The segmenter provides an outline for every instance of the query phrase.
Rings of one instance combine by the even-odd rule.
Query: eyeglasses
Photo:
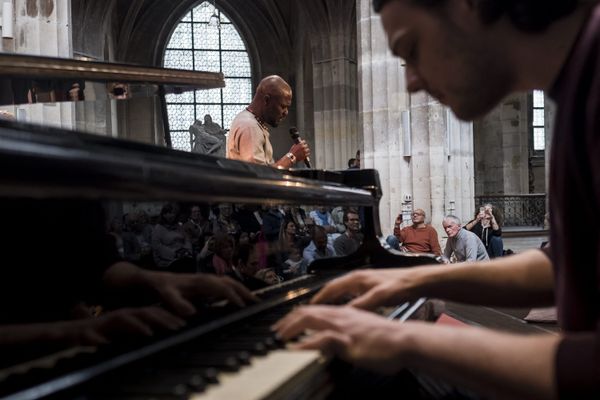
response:
[[[424,213],[421,213],[416,212],[412,213],[413,216],[417,216],[421,215],[419,216],[424,216]]]

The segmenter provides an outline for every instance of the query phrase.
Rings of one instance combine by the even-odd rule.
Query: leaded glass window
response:
[[[532,121],[533,137],[533,143],[534,151],[545,151],[545,107],[544,92],[536,89],[533,93]]]
[[[252,99],[251,64],[245,44],[236,28],[224,14],[209,1],[203,1],[188,12],[176,26],[167,45],[164,55],[164,67],[213,72],[222,72],[225,77],[226,87],[222,89],[203,90],[176,95],[172,94],[166,96],[168,117],[173,148],[188,151],[192,150],[193,135],[189,132],[189,127],[197,120],[204,121],[205,114],[210,114],[213,121],[228,131],[234,117],[248,105]]]

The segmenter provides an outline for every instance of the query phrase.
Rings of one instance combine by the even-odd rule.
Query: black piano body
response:
[[[180,263],[180,258],[160,266],[155,253],[136,249],[146,256],[132,260],[160,270],[206,273],[215,267],[199,256],[211,237],[235,237],[236,243],[243,234],[259,234],[265,249],[260,261],[262,269],[274,269],[268,285],[256,292],[262,299],[260,303],[241,309],[225,304],[203,304],[199,313],[180,332],[104,346],[33,350],[20,355],[14,363],[3,360],[0,365],[0,398],[15,399],[57,398],[62,399],[112,399],[251,398],[290,399],[324,398],[334,392],[331,368],[318,354],[287,351],[272,335],[269,327],[293,307],[306,301],[329,280],[356,268],[409,267],[437,262],[433,256],[400,254],[382,247],[378,210],[381,193],[377,172],[373,170],[326,171],[308,170],[282,170],[78,132],[0,120],[0,197],[6,218],[2,227],[9,230],[21,213],[46,211],[48,204],[83,204],[101,207],[108,228],[114,220],[124,225],[135,218],[157,218],[166,204],[174,204],[183,211],[181,223],[188,217],[192,205],[200,208],[212,227],[190,251],[193,257],[183,257],[188,263]],[[363,238],[361,246],[353,254],[317,260],[298,272],[297,263],[286,264],[277,248],[278,237],[268,237],[265,228],[260,232],[244,232],[240,224],[219,225],[220,215],[235,211],[254,224],[253,215],[269,219],[271,226],[280,222],[278,213],[291,213],[301,225],[309,222],[308,210],[319,207],[355,208],[360,213]],[[33,65],[39,65],[36,73],[60,76],[67,70],[87,80],[147,83],[155,79],[156,71],[148,70],[125,75],[107,65],[102,65],[105,76],[98,76],[83,64],[45,63],[25,58],[23,68],[14,68],[16,58],[0,59],[2,77],[29,77]],[[164,96],[168,82],[176,84],[174,91],[198,81],[196,76],[180,76],[159,82],[156,92]],[[409,318],[420,305],[421,301],[382,311],[397,319]],[[22,269],[25,276],[31,267],[26,249],[18,264],[2,267]],[[311,240],[305,225],[296,236],[305,248]],[[205,88],[222,86],[222,81],[209,74]],[[5,283],[12,292],[26,295],[27,289]],[[259,388],[246,386],[247,381],[264,381]],[[40,277],[39,290],[46,290],[46,282]],[[123,246],[121,255],[128,259],[127,248]],[[145,220],[149,226],[159,222]],[[73,226],[86,225],[77,220]],[[45,305],[40,301],[31,308]],[[345,371],[346,365],[335,370]]]

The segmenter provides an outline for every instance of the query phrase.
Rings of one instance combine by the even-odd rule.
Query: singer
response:
[[[273,159],[273,150],[270,140],[269,127],[276,127],[287,117],[292,98],[292,89],[281,77],[274,75],[263,79],[258,86],[254,97],[251,103],[245,110],[238,114],[232,123],[227,144],[227,158],[287,169],[292,167],[298,162],[307,160],[310,154],[310,149],[304,140],[298,139],[286,154],[275,163]]]

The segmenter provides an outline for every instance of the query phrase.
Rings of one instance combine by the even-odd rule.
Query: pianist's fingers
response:
[[[225,299],[241,307],[249,303],[258,301],[257,297],[252,294],[247,288],[240,283],[229,277],[220,277],[209,275],[203,275],[196,278],[200,280],[198,286],[202,291],[205,296],[220,298]]]
[[[338,321],[335,310],[341,307],[327,306],[302,306],[295,309],[272,326],[272,328],[282,340],[289,340],[297,337],[303,334],[308,330],[314,330],[318,331],[325,330],[339,330]]]
[[[351,337],[343,333],[330,330],[325,330],[305,337],[300,343],[290,345],[290,349],[296,350],[319,350],[327,357],[332,357],[336,356],[346,360],[348,359],[348,349],[351,348],[352,342]]]
[[[372,287],[378,282],[370,282],[369,276],[372,271],[368,270],[363,271],[356,271],[343,276],[330,282],[313,297],[309,303],[313,304],[334,303],[352,296],[360,295]]]
[[[228,276],[223,276],[225,277],[221,277],[235,292],[243,301],[246,304],[259,302],[261,300],[251,292],[250,292],[246,286]]]
[[[398,288],[395,281],[387,281],[373,287],[365,293],[348,302],[350,306],[366,310],[374,310],[381,306],[395,305],[407,300],[405,293]]]
[[[364,270],[356,271],[334,280],[328,284],[311,300],[312,304],[337,302],[350,296],[356,297],[348,304],[354,307],[369,310],[374,310],[378,307],[392,305],[419,297],[422,290],[420,276],[432,268],[426,267],[416,267],[408,269]]]
[[[312,315],[312,318],[303,320],[298,328],[307,328],[313,331],[298,343],[289,346],[293,349],[316,349],[328,356],[336,356],[355,365],[383,373],[395,373],[402,367],[410,350],[410,342],[406,333],[406,324],[399,324],[373,313],[348,307],[323,306],[319,307],[311,306],[305,311],[306,315]],[[332,322],[323,328],[324,324],[312,324],[311,322],[323,319],[327,319]]]
[[[251,293],[241,284],[228,277],[221,277],[205,274],[173,274],[163,273],[160,280],[155,280],[154,286],[166,306],[171,309],[179,315],[184,317],[194,315],[197,310],[192,303],[195,300],[201,298],[214,298],[225,299],[239,306],[244,306],[246,302],[252,302],[256,301],[256,297]]]
[[[175,330],[184,326],[185,322],[176,316],[161,308],[157,307],[144,307],[142,308],[128,308],[110,312],[96,319],[90,320],[91,324],[88,325],[87,329],[92,329],[93,333],[89,332],[88,338],[101,337],[108,341],[112,341],[131,336],[152,336],[156,330]]]

